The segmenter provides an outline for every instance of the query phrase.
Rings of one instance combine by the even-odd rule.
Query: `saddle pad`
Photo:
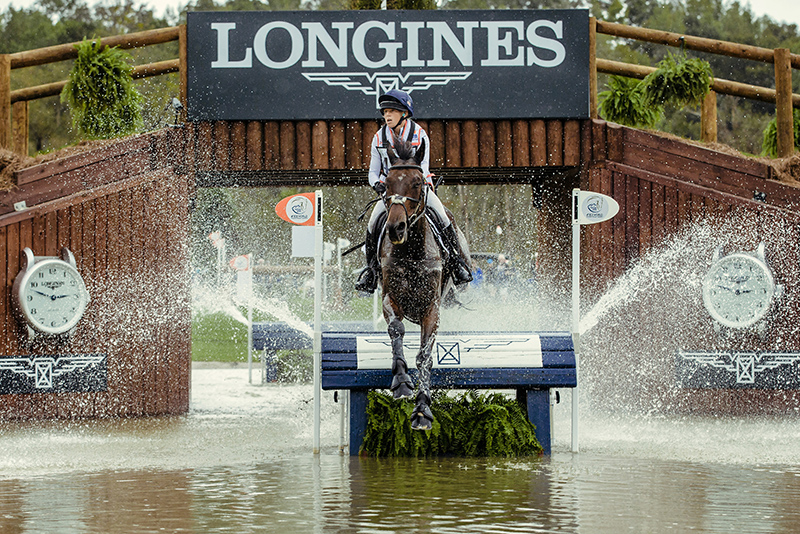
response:
[[[433,368],[504,368],[508,367],[543,368],[541,340],[537,334],[503,334],[447,335],[437,336],[432,352]],[[356,335],[356,342],[358,369],[390,369],[392,361],[391,342],[386,333],[376,334]],[[404,355],[410,367],[414,366],[417,352],[419,348],[419,338],[417,332],[411,332],[404,339]]]

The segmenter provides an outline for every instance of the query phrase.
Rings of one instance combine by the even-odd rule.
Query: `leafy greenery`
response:
[[[415,404],[411,401],[396,401],[388,394],[376,391],[369,392],[367,410],[368,422],[361,451],[371,456],[382,457],[408,456],[413,457],[428,457],[444,455],[463,456],[521,456],[538,455],[543,451],[535,436],[535,428],[527,418],[523,408],[516,400],[499,393],[484,394],[471,390],[454,397],[442,392],[435,392],[431,408],[435,418],[432,430],[428,432],[412,431],[410,424],[410,417]]]
[[[652,128],[661,116],[664,109],[660,106],[653,106],[645,104],[644,89],[643,84],[637,80],[621,76],[611,76],[608,83],[609,89],[599,94],[599,113],[605,119],[616,123],[633,127]]]
[[[398,9],[417,10],[436,9],[436,0],[387,0],[387,9]],[[381,0],[350,0],[350,9],[359,10],[374,10],[381,9]]]
[[[778,153],[777,140],[777,119],[773,118],[768,124],[763,133],[762,153],[767,156],[773,157],[777,157]],[[800,109],[793,109],[794,148],[800,151]]]
[[[657,69],[645,77],[642,83],[645,104],[650,106],[654,105],[661,106],[669,105],[679,108],[687,106],[695,107],[700,105],[709,91],[713,77],[709,63],[697,58],[676,57],[674,54],[670,54],[659,62]]]
[[[142,118],[140,108],[143,101],[142,97],[133,85],[132,70],[130,55],[117,48],[101,45],[99,40],[86,40],[77,45],[78,55],[61,95],[62,102],[68,103],[72,114],[72,124],[89,138],[102,139],[124,136],[135,132],[142,127]]]

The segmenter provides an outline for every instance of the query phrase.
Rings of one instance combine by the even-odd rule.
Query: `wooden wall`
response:
[[[3,206],[16,196],[24,195],[32,209],[0,215],[0,256],[4,263],[0,278],[4,290],[0,296],[0,355],[107,353],[108,391],[93,393],[41,393],[0,396],[0,419],[61,418],[156,415],[185,413],[189,406],[190,356],[190,299],[188,271],[188,180],[153,159],[157,147],[166,141],[163,135],[137,137],[117,145],[24,170],[19,189],[5,195]],[[67,343],[27,345],[20,341],[26,336],[13,316],[10,300],[11,287],[19,269],[20,250],[29,246],[37,256],[55,256],[62,247],[68,247],[74,254],[92,299],[72,338]]]
[[[740,389],[683,390],[674,388],[675,350],[699,350],[800,352],[800,286],[800,187],[775,180],[773,168],[755,160],[733,156],[666,137],[593,120],[593,156],[582,175],[582,188],[610,195],[620,203],[620,212],[613,220],[583,228],[581,277],[588,308],[650,252],[658,252],[677,235],[681,235],[680,246],[692,247],[692,243],[725,243],[724,253],[755,250],[760,241],[765,243],[767,258],[785,292],[767,321],[766,331],[737,333],[717,329],[703,306],[699,281],[694,293],[671,295],[670,277],[674,271],[684,270],[687,277],[710,266],[714,249],[701,249],[694,255],[676,248],[662,254],[672,254],[677,260],[696,259],[701,265],[664,262],[653,264],[652,283],[612,315],[608,331],[587,336],[588,343],[594,335],[596,346],[612,352],[587,355],[584,360],[599,383],[589,384],[601,396],[627,405],[660,406],[659,410],[722,414],[767,413],[792,413],[800,403],[797,391]],[[635,387],[620,388],[610,377],[635,377]],[[764,193],[763,200],[755,200],[756,193]]]

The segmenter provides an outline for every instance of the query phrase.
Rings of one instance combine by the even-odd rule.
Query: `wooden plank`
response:
[[[213,144],[214,168],[217,170],[230,170],[231,158],[231,131],[230,124],[226,121],[216,121],[214,124]]]
[[[214,151],[214,125],[212,122],[202,121],[197,124],[197,137],[195,153],[195,159],[197,171],[204,171],[211,170],[214,166],[213,149]]]
[[[381,126],[378,121],[366,121],[362,123],[361,131],[362,137],[361,143],[362,151],[362,163],[365,169],[369,167],[371,158],[371,145],[373,138],[378,132]]]
[[[297,169],[308,169],[312,168],[312,140],[311,123],[308,121],[298,121],[295,126],[296,131],[295,136],[297,164]]]
[[[497,163],[495,122],[489,120],[485,120],[479,122],[479,165],[483,167],[494,167]]]
[[[318,120],[313,123],[311,135],[311,154],[312,168],[317,169],[326,169],[330,168],[329,155],[329,133],[327,121]]]
[[[625,244],[625,266],[628,267],[633,260],[639,257],[639,231],[640,227],[639,214],[639,179],[630,175],[626,175],[626,185]]]
[[[281,168],[282,155],[281,142],[282,141],[281,126],[277,121],[269,121],[264,124],[263,147],[263,164],[265,169],[276,169]]]
[[[480,159],[478,122],[472,120],[463,121],[462,128],[462,140],[461,144],[462,164],[465,167],[478,167]]]
[[[595,119],[591,121],[592,125],[593,152],[592,159],[596,161],[606,161],[608,152],[607,140],[607,123],[604,121]]]
[[[345,152],[346,168],[351,169],[360,169],[368,165],[362,157],[361,130],[361,123],[357,121],[348,121],[345,125]]]
[[[579,121],[580,127],[580,134],[581,138],[580,143],[580,162],[586,164],[590,164],[593,159],[593,125],[592,121],[585,121]]]
[[[511,122],[507,120],[502,120],[497,122],[496,127],[497,153],[497,162],[500,167],[510,167],[514,165],[513,160],[513,135]]]
[[[563,148],[563,165],[568,166],[576,166],[580,165],[581,157],[581,145],[582,141],[581,130],[581,122],[577,120],[567,120],[563,122],[563,135],[564,139]]]
[[[563,138],[563,122],[560,120],[550,120],[546,122],[547,136],[547,165],[556,166],[563,166],[564,143]]]
[[[610,282],[612,274],[614,271],[614,224],[613,219],[600,224],[600,239],[599,246],[601,251],[600,258],[600,264],[604,278],[605,283]],[[599,192],[615,199],[620,204],[621,196],[614,197],[615,193],[614,188],[613,173],[607,169],[597,169],[600,176],[600,184]]]
[[[19,186],[56,175],[79,169],[132,153],[141,152],[149,152],[150,146],[150,135],[145,134],[128,138],[109,145],[74,155],[43,163],[17,171],[14,175]]]
[[[446,166],[451,167],[462,167],[461,141],[461,127],[459,122],[455,120],[450,120],[445,122],[445,158]]]
[[[665,203],[665,187],[659,183],[649,182],[651,189],[652,211],[651,209],[652,227],[652,240],[654,245],[658,245],[663,241],[666,236]]]
[[[691,193],[680,189],[678,191],[678,211],[677,215],[678,221],[678,230],[683,230],[687,225],[691,224]]]
[[[9,283],[7,268],[0,266],[0,288],[3,288],[0,294],[0,331],[3,335],[0,338],[0,354],[12,354],[8,341],[11,336],[14,329],[14,321],[10,303],[10,293],[13,280]],[[8,261],[9,251],[7,247],[7,226],[0,226],[0,260],[3,266],[8,265]],[[0,396],[0,416],[3,412],[3,396]]]
[[[446,166],[445,124],[441,121],[430,121],[427,130],[431,142],[430,165],[433,168],[441,168]]]
[[[296,157],[296,145],[295,124],[290,121],[282,121],[280,124],[280,169],[291,170],[297,168]]]
[[[260,170],[264,168],[263,158],[264,154],[263,124],[258,121],[248,121],[246,125],[246,133],[245,168],[249,170]]]
[[[652,246],[653,235],[653,224],[651,183],[645,180],[639,180],[639,254],[645,255]]]
[[[545,121],[540,119],[531,121],[530,125],[531,155],[531,164],[534,166],[543,166],[547,165],[547,129]]]
[[[513,129],[513,166],[530,166],[530,134],[528,121],[522,120],[515,120],[512,125]]]
[[[698,161],[713,166],[735,171],[764,179],[768,177],[768,166],[751,158],[742,158],[714,150],[709,148],[635,129],[622,127],[625,131],[625,144],[636,144],[654,151],[666,153],[670,155]]]
[[[230,123],[230,147],[229,151],[230,157],[230,170],[243,170],[247,169],[247,159],[246,155],[247,145],[247,127],[244,121],[234,121]]]
[[[134,351],[137,345],[135,337],[128,328],[119,328],[120,324],[130,325],[131,321],[128,314],[132,312],[134,302],[130,302],[127,309],[117,308],[114,314],[117,320],[113,331],[120,339],[117,350],[109,355],[108,367],[109,391],[115,401],[114,406],[110,407],[111,413],[120,416],[130,416],[140,414],[131,409],[135,398],[134,372],[136,364],[136,357]],[[116,287],[116,294],[126,301],[133,301],[133,284],[137,274],[132,272],[133,260],[132,240],[133,236],[133,192],[137,188],[128,188],[119,192],[118,237],[117,244],[118,272],[127,274]]]
[[[345,160],[345,146],[346,142],[345,127],[343,121],[331,121],[329,128],[329,163],[331,169],[344,169],[346,165]]]
[[[613,260],[613,278],[623,274],[626,267],[626,257],[625,253],[626,237],[626,220],[628,216],[627,205],[626,175],[615,171],[612,175],[613,184],[612,187],[612,197],[616,199],[620,202],[620,208],[622,212],[612,219],[613,225],[613,236],[612,240]]]
[[[673,185],[665,186],[665,198],[664,202],[665,208],[664,221],[665,219],[665,233],[668,235],[674,235],[678,230],[678,218],[679,214],[678,203],[678,189]]]

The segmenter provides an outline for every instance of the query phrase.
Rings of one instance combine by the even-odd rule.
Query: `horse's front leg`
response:
[[[437,303],[421,323],[421,333],[420,348],[416,358],[416,363],[419,374],[419,387],[416,399],[416,404],[411,416],[411,425],[413,430],[431,430],[434,418],[430,408],[431,402],[431,392],[432,349],[435,341],[439,323],[439,308]]]
[[[411,398],[413,394],[413,383],[408,373],[408,366],[403,353],[403,340],[405,332],[405,328],[401,317],[397,314],[388,297],[385,297],[384,308],[384,316],[388,325],[388,333],[391,341],[392,351],[392,368],[393,380],[390,388],[392,392],[394,399],[402,399]]]

